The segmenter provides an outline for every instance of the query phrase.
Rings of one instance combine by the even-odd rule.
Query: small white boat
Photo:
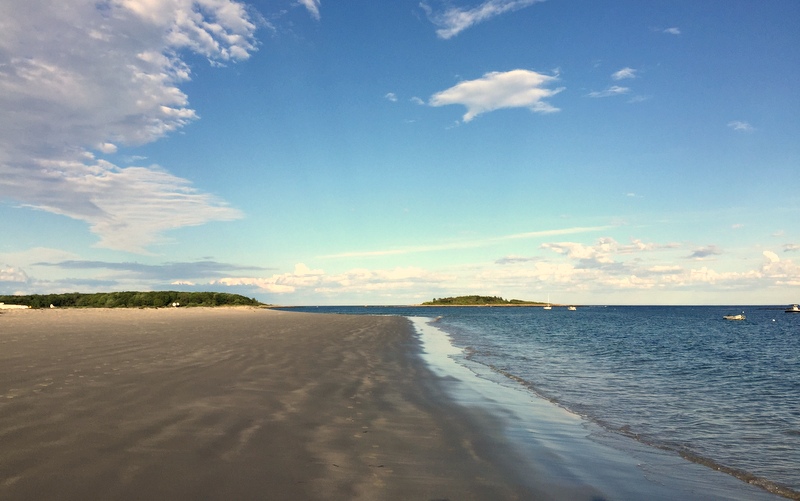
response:
[[[570,311],[576,311],[577,308],[574,306],[569,306],[566,308]]]
[[[800,305],[796,304],[793,304],[793,305],[785,310],[786,313],[800,313]]]
[[[542,308],[545,310],[551,310],[552,308],[552,306],[550,302],[549,293],[548,296],[547,305]]]
[[[746,317],[743,312],[742,314],[732,315],[727,315],[723,316],[724,319],[729,320],[746,320]]]

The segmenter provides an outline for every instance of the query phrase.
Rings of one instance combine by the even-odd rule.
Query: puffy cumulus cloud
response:
[[[8,265],[3,266],[5,267],[0,267],[0,282],[27,283],[29,279],[26,273],[21,269],[12,267]]]
[[[594,245],[585,245],[580,243],[572,242],[544,243],[541,247],[566,256],[571,259],[580,261],[585,266],[609,265],[615,262],[615,256],[640,252],[652,251],[669,248],[674,248],[676,244],[665,244],[647,243],[639,239],[632,239],[630,244],[621,244],[611,237],[604,237],[597,240]]]
[[[800,286],[800,266],[788,259],[782,259],[775,253],[771,251],[764,251],[763,254],[765,260],[761,270],[762,275],[770,281],[779,285]]]
[[[435,31],[441,39],[450,39],[471,26],[488,20],[502,14],[524,8],[545,0],[488,0],[476,6],[464,8],[449,5],[441,9],[432,7],[424,2],[420,4],[431,22],[440,28]]]
[[[228,286],[250,286],[267,292],[279,294],[290,293],[294,292],[299,289],[304,289],[313,288],[320,284],[324,276],[323,270],[313,270],[303,263],[298,263],[295,268],[293,273],[275,274],[270,277],[265,278],[259,277],[225,277],[211,283],[214,284],[222,284]]]
[[[512,256],[491,262],[454,266],[444,270],[432,270],[417,266],[399,267],[389,269],[353,268],[343,272],[329,273],[298,263],[292,272],[263,277],[225,277],[211,283],[242,289],[242,293],[265,294],[301,300],[309,304],[317,303],[348,304],[384,302],[388,304],[409,304],[423,298],[463,294],[467,291],[488,291],[507,297],[541,300],[549,293],[567,296],[572,301],[640,304],[665,302],[663,298],[672,297],[684,302],[701,292],[705,294],[749,294],[800,285],[800,267],[770,251],[763,252],[763,263],[751,269],[729,270],[730,263],[714,263],[714,267],[704,263],[700,266],[686,266],[675,263],[687,249],[676,244],[649,243],[633,238],[630,243],[620,243],[610,238],[601,238],[593,244],[577,242],[561,242],[544,244],[540,248],[553,252],[546,255],[528,257]]]
[[[442,106],[454,104],[459,104],[467,107],[467,112],[463,117],[463,122],[469,122],[479,114],[506,108],[526,108],[539,113],[548,113],[560,111],[543,100],[561,92],[564,88],[549,89],[544,87],[558,81],[557,76],[548,76],[529,70],[518,69],[505,72],[490,72],[475,80],[464,81],[450,88],[435,94],[429,99],[429,106]]]
[[[322,269],[312,269],[301,263],[296,265],[292,273],[275,274],[269,277],[227,277],[212,282],[229,286],[249,286],[262,291],[275,294],[318,294],[325,295],[348,294],[360,294],[379,291],[394,292],[413,290],[424,290],[427,286],[439,284],[452,279],[451,275],[435,273],[416,267],[401,267],[385,270],[372,270],[364,268],[356,268],[341,273],[327,274]]]
[[[611,75],[613,80],[618,80],[634,78],[636,77],[637,70],[629,67],[624,68],[619,70]]]
[[[157,140],[198,118],[179,86],[190,78],[190,69],[181,54],[196,53],[219,65],[246,59],[256,47],[255,22],[243,4],[230,0],[77,0],[63,3],[50,0],[9,0],[0,4],[0,109],[6,119],[0,121],[0,196],[33,207],[86,221],[103,246],[140,252],[166,229],[240,217],[240,213],[214,197],[192,189],[190,182],[150,166],[120,167],[99,159],[95,155],[115,153],[120,145],[135,146]]]
[[[579,242],[560,242],[543,244],[540,248],[552,251],[558,257],[512,258],[496,261],[494,266],[486,266],[478,272],[479,283],[493,290],[512,291],[521,296],[540,299],[543,291],[565,294],[572,298],[583,297],[590,301],[607,301],[612,297],[622,298],[631,304],[659,302],[666,297],[681,297],[685,300],[700,292],[718,297],[741,298],[758,291],[765,292],[800,285],[800,266],[768,250],[763,253],[763,263],[755,269],[729,270],[731,263],[719,263],[719,268],[708,266],[693,267],[674,264],[684,250],[682,245],[647,243],[634,238],[630,244],[621,244],[610,238],[602,238],[592,245]],[[704,250],[715,255],[713,245]],[[637,296],[638,291],[647,292],[647,296]]]

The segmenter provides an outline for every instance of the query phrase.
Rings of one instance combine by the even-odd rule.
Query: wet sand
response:
[[[519,479],[519,461],[507,446],[501,429],[487,413],[456,406],[442,391],[436,377],[416,355],[420,347],[408,320],[400,317],[317,315],[243,308],[191,309],[59,310],[11,310],[0,312],[0,500],[74,499],[263,499],[388,500],[551,499],[549,495]]]

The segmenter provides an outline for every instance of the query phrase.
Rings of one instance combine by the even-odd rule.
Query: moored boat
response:
[[[793,304],[793,305],[785,310],[786,313],[800,313],[800,305],[796,304]]]
[[[723,318],[727,320],[746,320],[746,317],[743,312],[742,314],[732,315],[724,315]]]

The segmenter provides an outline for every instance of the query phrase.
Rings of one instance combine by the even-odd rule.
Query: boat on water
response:
[[[727,320],[746,320],[746,317],[743,312],[742,314],[732,315],[724,315],[723,318]]]
[[[543,307],[544,310],[551,310],[552,308],[552,306],[550,302],[549,294],[548,293],[548,298],[546,306]]]
[[[793,304],[793,305],[785,310],[786,313],[800,313],[800,305],[796,304]]]
[[[577,308],[574,306],[569,306],[566,308],[570,311],[576,311]]]

